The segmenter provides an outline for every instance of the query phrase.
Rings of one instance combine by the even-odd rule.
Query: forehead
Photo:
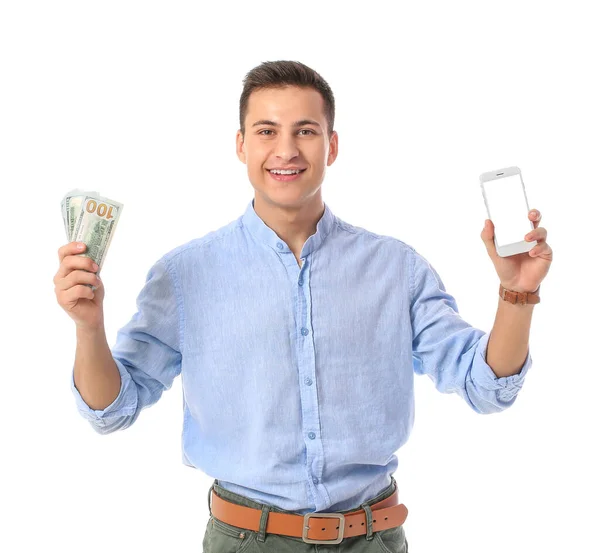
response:
[[[324,101],[320,93],[312,88],[303,88],[292,86],[288,86],[284,88],[269,88],[256,90],[252,92],[249,98],[246,122],[250,124],[259,119],[268,119],[277,120],[283,123],[295,121],[299,119],[308,118],[325,122]]]

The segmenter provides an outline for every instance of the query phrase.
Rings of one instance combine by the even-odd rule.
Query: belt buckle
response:
[[[304,516],[304,522],[302,538],[304,542],[318,544],[337,544],[341,542],[343,538],[344,526],[345,522],[344,515],[339,513],[306,513]],[[316,518],[338,518],[340,522],[338,536],[333,540],[325,540],[311,539],[307,537],[309,528],[309,520],[311,517]]]

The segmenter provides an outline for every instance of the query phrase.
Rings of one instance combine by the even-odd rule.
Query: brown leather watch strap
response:
[[[504,300],[509,302],[513,304],[519,304],[523,305],[528,304],[535,304],[540,303],[540,298],[539,294],[540,286],[533,292],[520,292],[509,290],[505,288],[500,283],[499,293],[500,297]]]
[[[338,543],[344,538],[367,533],[365,510],[361,509],[346,514],[336,513],[309,513],[305,515],[281,513],[270,510],[267,522],[266,532],[312,540],[326,540],[330,544]],[[211,493],[211,514],[217,519],[228,524],[257,532],[260,530],[261,510],[233,503],[221,498],[212,488]],[[375,532],[402,525],[407,518],[408,510],[404,504],[398,504],[398,491],[396,490],[392,495],[371,506],[373,522],[373,532]]]

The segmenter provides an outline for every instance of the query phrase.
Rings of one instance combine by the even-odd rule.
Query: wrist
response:
[[[537,285],[539,286],[534,290],[526,289],[521,287],[504,285],[506,284],[500,283],[502,287],[509,291],[520,293],[538,294],[540,289],[541,285]]]
[[[499,289],[499,295],[501,299],[510,303],[523,305],[530,304],[536,304],[540,302],[540,298],[539,294],[540,286],[534,291],[529,292],[506,288],[501,282]]]
[[[105,334],[105,330],[103,321],[101,323],[93,325],[89,325],[81,324],[76,323],[76,334],[78,338],[95,338],[104,334]]]

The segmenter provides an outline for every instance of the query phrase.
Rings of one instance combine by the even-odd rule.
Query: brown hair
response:
[[[250,94],[255,90],[270,88],[283,88],[287,86],[295,86],[316,89],[324,99],[324,109],[327,122],[327,133],[330,138],[333,130],[335,111],[335,104],[333,92],[325,80],[315,71],[309,67],[297,61],[281,61],[264,62],[247,73],[243,82],[243,90],[240,98],[239,113],[241,134],[245,136],[245,118],[247,113]]]

